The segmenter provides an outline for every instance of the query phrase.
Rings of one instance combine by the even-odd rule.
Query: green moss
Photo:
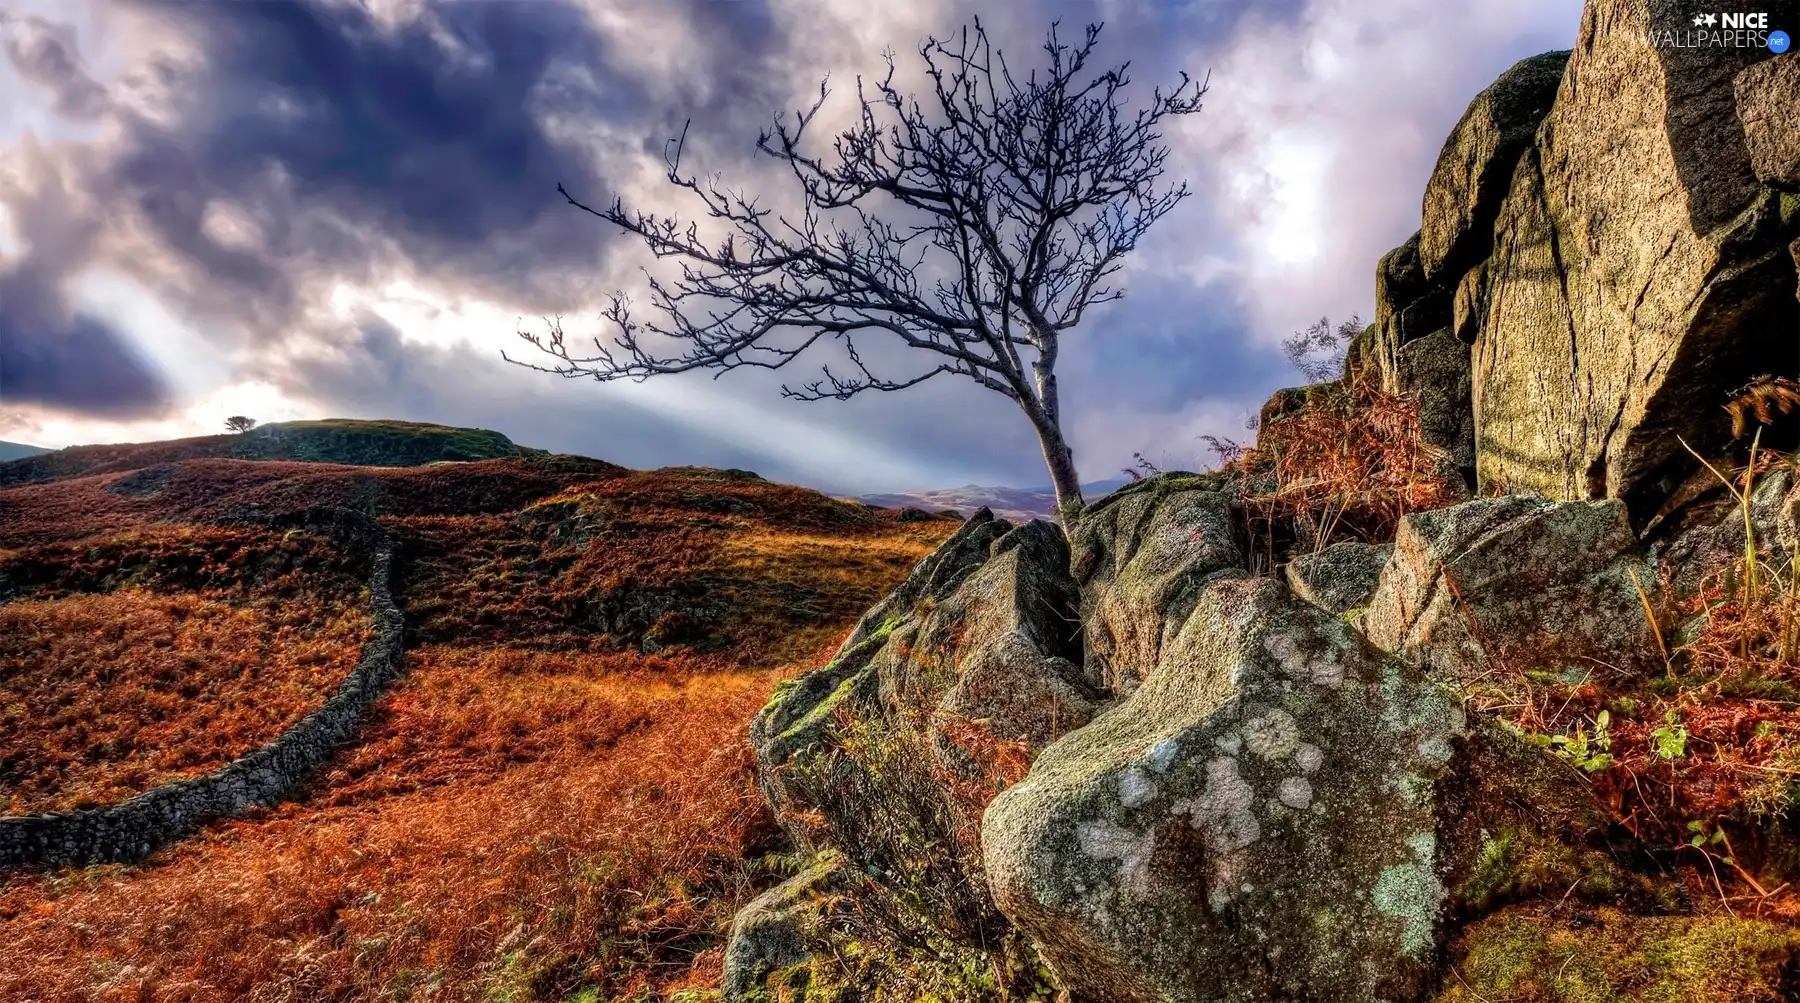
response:
[[[1510,1003],[1706,1003],[1729,1000],[1739,1003],[1769,1003],[1794,997],[1791,967],[1800,956],[1800,932],[1762,921],[1727,917],[1630,916],[1606,907],[1589,914],[1565,914],[1542,907],[1512,907],[1470,928],[1454,951],[1454,970],[1435,1003],[1477,1003],[1504,999]]]
[[[777,742],[787,743],[803,739],[809,730],[821,727],[837,709],[853,696],[866,678],[868,670],[864,668],[845,677],[833,690],[778,736]],[[836,670],[844,660],[865,655],[872,657],[874,650],[884,645],[895,628],[904,618],[896,614],[887,618],[877,630],[855,647],[816,672],[830,673]],[[787,681],[786,690],[778,685],[776,694],[764,709],[767,714],[798,685],[800,680]],[[865,666],[869,659],[861,658]]]
[[[1018,944],[1008,944],[1000,953],[990,954],[934,943],[925,948],[903,948],[882,939],[837,934],[811,961],[773,972],[745,996],[747,1003],[998,1003],[1003,1000],[1017,1003],[1055,1000],[1057,989],[1031,953]]]
[[[1460,890],[1459,898],[1466,907],[1476,913],[1484,913],[1504,904],[1540,897],[1560,898],[1575,891],[1585,899],[1610,899],[1638,892],[1635,882],[1606,855],[1509,827],[1485,836],[1475,868]]]

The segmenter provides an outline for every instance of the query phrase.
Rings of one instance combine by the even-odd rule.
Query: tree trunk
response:
[[[1047,422],[1036,422],[1039,440],[1055,493],[1058,521],[1066,531],[1084,503],[1081,492],[1078,475],[1072,457],[1072,452],[1064,440],[1059,428]]]

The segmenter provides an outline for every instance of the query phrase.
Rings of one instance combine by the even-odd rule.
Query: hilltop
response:
[[[872,505],[895,508],[916,508],[928,511],[968,514],[986,507],[998,517],[1021,522],[1036,518],[1054,519],[1055,515],[1055,497],[1053,489],[1047,486],[1022,488],[968,484],[963,487],[912,492],[894,492],[859,495],[855,500]],[[1113,479],[1082,484],[1084,497],[1100,498],[1130,482],[1123,479]]]
[[[548,455],[546,451],[520,447],[500,432],[413,422],[345,419],[269,423],[244,432],[147,443],[75,446],[55,451],[40,451],[0,464],[0,486],[60,479],[85,474],[110,473],[181,461],[203,459],[284,460],[380,467],[407,467],[439,462],[458,462]]]

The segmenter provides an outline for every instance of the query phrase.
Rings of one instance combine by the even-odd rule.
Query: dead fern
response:
[[[1743,387],[1733,392],[1732,398],[1724,407],[1732,418],[1732,438],[1737,439],[1747,434],[1750,417],[1754,417],[1760,425],[1774,424],[1777,412],[1785,416],[1800,407],[1800,383],[1786,377],[1763,375],[1757,377]]]

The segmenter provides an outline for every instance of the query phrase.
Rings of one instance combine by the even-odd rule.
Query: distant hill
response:
[[[915,492],[881,493],[858,496],[855,500],[871,505],[894,508],[910,507],[933,511],[954,510],[965,517],[986,506],[997,516],[1017,523],[1035,518],[1053,519],[1055,508],[1054,490],[1049,487],[1018,488],[969,484],[963,487]],[[1123,479],[1110,479],[1082,485],[1084,497],[1090,501],[1114,491],[1129,481]]]
[[[0,462],[4,462],[19,459],[51,452],[51,450],[41,447],[25,444],[4,441],[0,441]]]
[[[518,446],[503,434],[492,430],[386,420],[328,419],[265,424],[245,433],[204,436],[158,442],[77,446],[0,462],[0,486],[136,469],[153,465],[200,459],[280,460],[382,467],[414,467],[436,462],[518,458],[548,455],[546,451]]]

